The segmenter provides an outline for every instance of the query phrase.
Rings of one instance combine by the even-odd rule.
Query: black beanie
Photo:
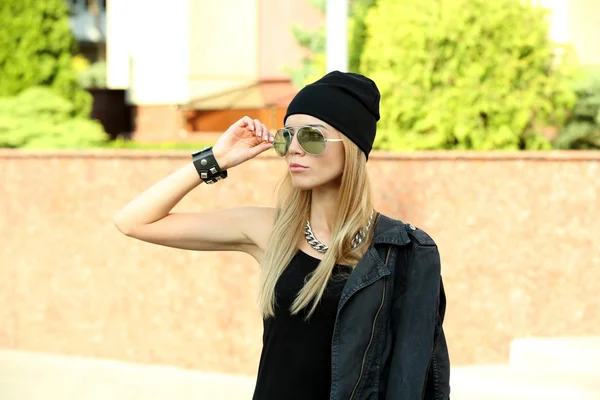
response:
[[[380,117],[379,112],[380,93],[374,81],[362,75],[354,73],[345,73],[338,71],[332,71],[317,81],[306,86],[298,92],[289,105],[284,119],[284,123],[291,114],[307,114],[322,120],[340,131],[358,146],[365,154],[367,158],[372,148],[376,132],[376,124]]]

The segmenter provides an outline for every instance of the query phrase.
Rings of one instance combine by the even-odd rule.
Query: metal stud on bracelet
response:
[[[212,147],[206,147],[205,149],[192,153],[193,163],[201,179],[208,184],[213,184],[223,179],[227,178],[227,171],[222,171],[213,155]]]

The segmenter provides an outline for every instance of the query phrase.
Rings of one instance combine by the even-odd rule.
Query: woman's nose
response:
[[[304,154],[305,152],[300,145],[298,141],[297,136],[296,134],[293,134],[289,149],[289,153],[298,154]]]

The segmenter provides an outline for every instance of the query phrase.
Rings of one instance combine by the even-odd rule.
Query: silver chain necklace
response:
[[[311,246],[312,248],[321,253],[325,253],[328,249],[328,247],[319,241],[314,235],[311,228],[309,220],[307,220],[306,224],[305,237],[307,241]],[[359,231],[352,240],[351,245],[353,250],[363,241],[367,234],[370,228],[374,214],[374,210],[372,210],[367,226]]]

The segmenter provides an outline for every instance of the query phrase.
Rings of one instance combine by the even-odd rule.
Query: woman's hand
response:
[[[258,120],[245,116],[236,122],[224,132],[213,147],[213,154],[220,168],[224,170],[234,167],[244,162],[273,147],[273,137],[264,124]]]

